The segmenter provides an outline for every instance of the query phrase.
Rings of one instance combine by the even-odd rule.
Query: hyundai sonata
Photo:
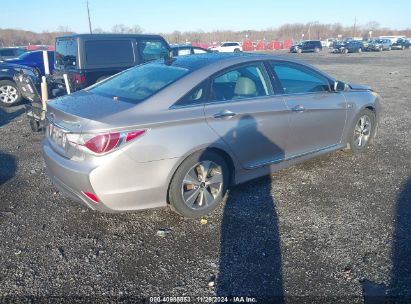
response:
[[[363,151],[375,136],[380,108],[378,94],[366,86],[343,83],[309,65],[274,56],[249,54],[206,54],[194,56],[185,56],[149,63],[132,68],[84,90],[49,102],[47,114],[48,124],[43,144],[43,153],[50,177],[60,190],[80,202],[95,210],[115,212],[168,206],[187,218],[202,216],[212,211],[223,199],[227,188],[322,154],[349,147],[355,152]]]

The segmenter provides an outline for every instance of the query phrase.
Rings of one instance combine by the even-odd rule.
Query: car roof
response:
[[[222,66],[232,65],[250,62],[255,61],[270,60],[285,61],[303,64],[309,66],[309,65],[300,62],[300,61],[289,58],[266,54],[246,53],[206,53],[204,54],[198,54],[194,56],[180,56],[174,57],[170,60],[165,63],[171,66],[175,66],[188,69],[188,70],[193,71],[201,69],[201,68],[213,65]]]
[[[56,37],[56,39],[75,38],[126,38],[159,38],[164,39],[161,35],[149,34],[73,34],[71,35],[67,35]]]

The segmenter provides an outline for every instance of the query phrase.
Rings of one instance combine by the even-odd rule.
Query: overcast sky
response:
[[[411,0],[342,0],[313,0],[309,1],[297,0],[238,0],[234,1],[226,0],[156,0],[147,1],[141,0],[89,0],[91,13],[92,27],[110,30],[114,24],[124,24],[128,26],[139,25],[146,32],[156,33],[161,32],[167,33],[175,30],[184,31],[191,31],[201,29],[205,31],[216,30],[257,30],[275,27],[288,23],[318,21],[322,23],[334,23],[338,22],[344,25],[353,25],[356,17],[359,25],[372,21],[378,21],[382,27],[390,27],[396,29],[411,28]],[[46,31],[54,31],[60,26],[68,27],[72,31],[80,33],[88,31],[86,0],[25,0],[11,1],[1,0],[1,7],[0,28],[17,28],[39,32]]]

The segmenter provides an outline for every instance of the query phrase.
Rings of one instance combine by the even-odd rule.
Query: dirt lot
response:
[[[0,110],[0,296],[13,302],[22,299],[74,301],[131,300],[149,302],[149,297],[190,296],[192,302],[215,302],[210,296],[254,296],[262,303],[284,298],[286,303],[303,302],[361,303],[384,293],[390,296],[411,296],[411,135],[411,51],[337,55],[324,52],[317,54],[282,54],[309,62],[342,80],[370,85],[383,96],[383,111],[377,142],[361,155],[338,152],[245,184],[232,189],[225,204],[207,218],[208,223],[202,226],[199,220],[184,219],[168,210],[153,210],[124,214],[100,214],[87,209],[56,193],[47,177],[40,150],[41,134],[32,134],[21,107]],[[162,236],[157,235],[158,229],[166,229]]]

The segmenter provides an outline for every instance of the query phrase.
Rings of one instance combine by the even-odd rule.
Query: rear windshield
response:
[[[132,66],[134,62],[134,55],[133,48],[131,40],[91,40],[85,42],[85,46],[86,60],[89,65],[99,66],[99,65]]]
[[[56,41],[55,48],[55,65],[59,67],[73,67],[77,66],[77,43],[75,39],[60,39]]]
[[[156,62],[138,66],[123,72],[106,81],[91,87],[88,90],[93,93],[108,97],[116,98],[120,100],[133,103],[137,103],[157,93],[168,85],[176,81],[188,73],[189,69],[166,65],[160,62]]]

